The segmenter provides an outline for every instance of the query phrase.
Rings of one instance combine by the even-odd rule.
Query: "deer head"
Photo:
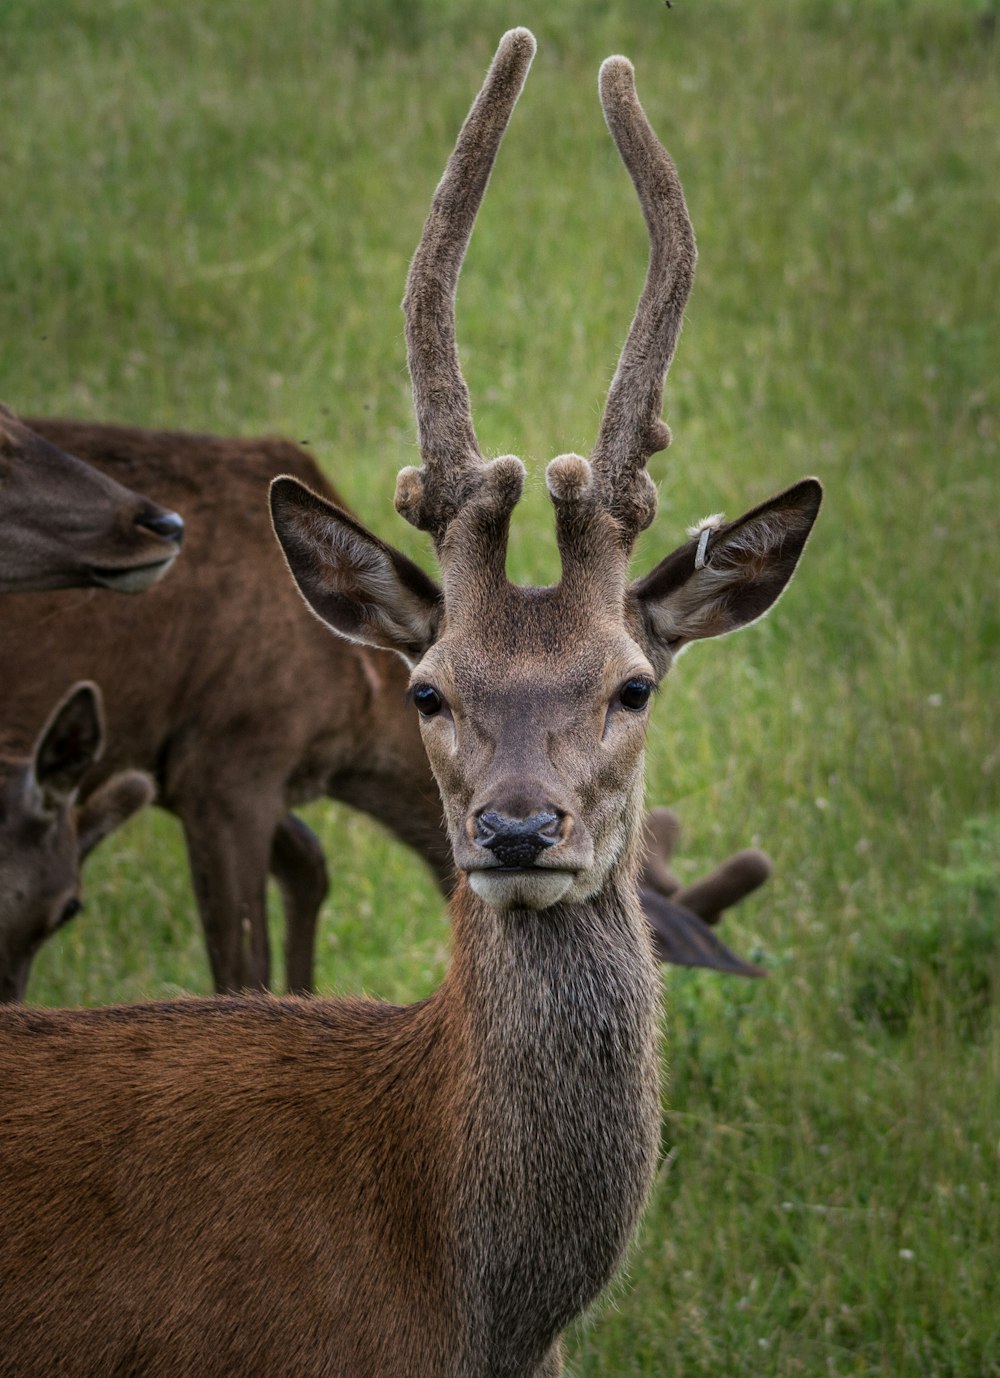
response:
[[[0,1001],[23,999],[32,960],[42,943],[80,911],[80,868],[87,855],[112,831],[151,800],[155,791],[151,777],[135,770],[114,774],[81,804],[76,801],[81,780],[103,751],[104,735],[100,695],[95,685],[81,682],[73,687],[51,713],[29,756],[0,753]]]
[[[592,456],[560,455],[546,468],[562,568],[560,583],[545,588],[512,586],[505,573],[509,520],[522,490],[525,468],[517,457],[483,458],[455,346],[455,296],[459,271],[499,145],[533,57],[535,42],[527,29],[506,33],[439,184],[410,272],[403,306],[422,464],[399,473],[396,510],[432,538],[441,570],[441,585],[342,511],[285,476],[272,485],[272,517],[291,572],[310,607],[330,628],[349,639],[395,650],[412,666],[410,693],[441,794],[456,864],[475,893],[496,911],[534,910],[590,900],[616,871],[634,876],[641,823],[643,749],[652,693],[687,644],[742,628],[772,607],[792,575],[820,506],[821,487],[807,478],[732,523],[712,518],[646,576],[631,582],[627,571],[635,538],[653,519],[657,497],[645,463],[671,440],[661,416],[663,382],[677,342],[695,267],[695,242],[676,167],[653,133],[636,95],[632,64],[618,56],[601,66],[599,88],[605,118],[637,192],[651,241],[647,277],[610,391]]]
[[[168,570],[182,547],[183,519],[124,487],[31,431],[6,407],[0,404],[0,592],[38,591],[68,587],[97,586],[135,593],[151,586]]]

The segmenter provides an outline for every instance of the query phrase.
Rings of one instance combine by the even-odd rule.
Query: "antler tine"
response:
[[[717,923],[723,912],[740,902],[766,882],[773,873],[773,865],[767,854],[757,849],[747,849],[731,856],[706,876],[686,887],[676,890],[671,897],[677,903],[689,909],[711,925]]]
[[[695,239],[676,167],[653,131],[636,95],[633,64],[621,56],[607,58],[600,69],[599,90],[606,121],[635,187],[649,232],[650,254],[645,285],[610,388],[592,460],[605,507],[620,522],[624,541],[630,546],[636,535],[653,520],[657,492],[644,467],[650,455],[670,445],[670,431],[661,419],[663,383],[677,343],[685,306],[692,286],[696,257]]]
[[[481,90],[466,119],[434,197],[410,270],[404,302],[407,348],[423,467],[403,469],[398,479],[396,509],[415,526],[430,531],[439,547],[450,521],[478,485],[474,480],[488,468],[480,451],[472,419],[469,394],[459,364],[455,338],[455,297],[459,274],[477,214],[500,143],[535,53],[535,39],[526,28],[514,28],[503,36]]]

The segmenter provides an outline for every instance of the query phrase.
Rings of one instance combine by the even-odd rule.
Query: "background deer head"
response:
[[[75,685],[52,711],[29,755],[0,751],[0,1001],[23,999],[32,961],[41,944],[80,911],[80,866],[102,839],[152,800],[155,790],[151,777],[139,771],[124,771],[111,776],[82,803],[76,803],[80,781],[104,749],[104,730],[100,695],[95,685],[84,683]]]
[[[0,406],[0,592],[36,591],[68,587],[106,587],[125,592],[141,592],[161,578],[181,550],[184,526],[181,518],[128,489],[30,430],[6,406]]]

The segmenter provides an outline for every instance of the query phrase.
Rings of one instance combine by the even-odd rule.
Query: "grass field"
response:
[[[282,432],[306,440],[367,523],[426,562],[427,548],[390,510],[395,471],[415,454],[398,300],[425,210],[455,133],[503,28],[530,23],[541,47],[477,227],[460,294],[458,335],[484,447],[523,454],[533,476],[511,542],[515,576],[547,581],[558,567],[541,466],[564,449],[588,450],[645,266],[645,230],[596,104],[596,65],[610,51],[634,56],[643,103],[679,165],[699,239],[700,269],[666,402],[676,443],[652,462],[662,505],[636,561],[644,570],[707,511],[738,512],[809,471],[825,480],[827,503],[797,580],[771,619],[735,639],[700,646],[684,659],[657,706],[648,759],[649,797],[683,813],[685,875],[752,841],[772,852],[775,880],[726,923],[731,942],[770,968],[755,985],[674,970],[663,975],[669,1031],[662,1167],[626,1280],[570,1338],[570,1371],[583,1375],[1000,1375],[999,747],[997,738],[1000,25],[995,8],[962,0],[675,0],[670,11],[655,0],[480,0],[176,0],[6,0],[0,10],[0,312],[0,395],[16,409],[231,433]],[[149,815],[110,842],[88,870],[88,912],[38,959],[30,995],[40,1003],[89,1003],[208,989],[177,826]],[[320,987],[410,1000],[434,989],[448,956],[442,907],[419,864],[358,817],[318,804],[306,813],[325,841],[335,881],[321,933]]]

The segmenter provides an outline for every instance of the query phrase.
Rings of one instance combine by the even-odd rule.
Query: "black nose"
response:
[[[476,844],[491,851],[503,867],[530,867],[542,851],[560,842],[561,815],[550,812],[541,812],[524,819],[511,818],[494,812],[485,811],[476,820]]]
[[[136,524],[152,532],[157,535],[180,545],[183,541],[184,529],[184,523],[179,513],[157,510],[151,513],[144,514],[136,519]]]

